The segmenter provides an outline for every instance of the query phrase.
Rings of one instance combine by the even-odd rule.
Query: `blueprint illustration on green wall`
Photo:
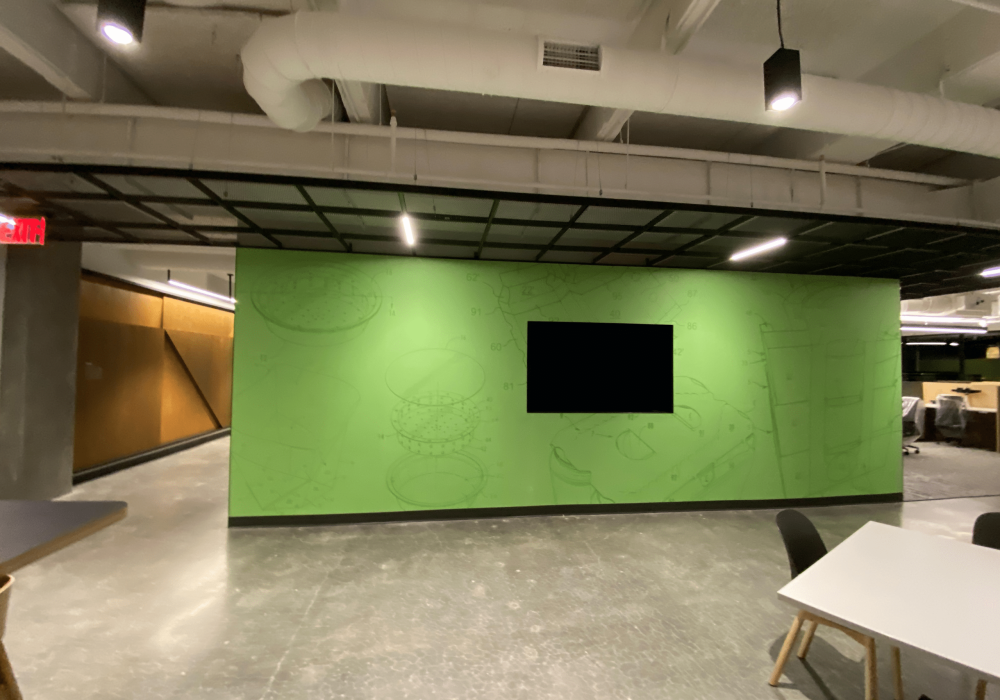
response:
[[[901,490],[899,299],[897,282],[884,280],[638,268],[449,260],[239,249],[238,256],[230,510],[232,516],[358,513],[449,508],[790,498],[891,493]],[[674,328],[674,414],[528,414],[526,410],[526,327],[531,320],[671,324]]]

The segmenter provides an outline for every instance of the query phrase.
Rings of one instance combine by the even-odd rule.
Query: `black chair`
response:
[[[1000,512],[989,512],[981,515],[976,519],[973,530],[972,543],[976,545],[987,547],[995,549],[1000,549]]]
[[[810,623],[797,653],[798,658],[805,659],[816,630],[820,624],[840,630],[865,647],[866,652],[865,669],[865,700],[877,700],[876,648],[874,639],[802,609],[794,619],[778,657],[769,681],[770,686],[777,686],[793,645],[804,622]],[[776,520],[787,554],[791,575],[794,579],[822,558],[828,550],[814,524],[803,514],[794,510],[784,510],[778,514]],[[892,653],[896,698],[902,698],[902,682],[898,647],[892,647]]]
[[[935,431],[938,436],[947,440],[961,441],[965,431],[967,420],[967,405],[966,398],[960,395],[940,394],[936,400],[937,407],[935,417]]]
[[[980,515],[975,521],[972,538],[972,544],[1000,550],[1000,512],[989,512]],[[979,679],[976,690],[976,700],[985,700],[986,694],[986,680]]]
[[[780,512],[775,519],[782,537],[790,567],[791,578],[795,578],[824,556],[828,551],[818,531],[808,517],[795,510],[788,509]]]

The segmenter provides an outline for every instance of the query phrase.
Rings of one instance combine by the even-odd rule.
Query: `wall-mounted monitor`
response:
[[[527,412],[532,413],[673,413],[673,326],[651,324],[553,322],[529,321],[527,335]]]

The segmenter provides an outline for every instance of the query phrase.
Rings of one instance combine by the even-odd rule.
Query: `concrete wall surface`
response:
[[[41,247],[12,247],[7,250],[5,273],[2,278],[3,294],[2,327],[0,354],[0,499],[49,499],[68,493],[72,487],[72,474],[81,248],[80,243],[51,243]]]

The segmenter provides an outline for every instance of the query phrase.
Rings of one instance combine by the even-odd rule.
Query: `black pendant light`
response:
[[[98,10],[97,15],[98,29],[104,37],[115,44],[124,45],[141,42],[143,29],[146,0],[98,0]]]
[[[783,111],[790,108],[802,100],[801,69],[799,51],[785,48],[782,28],[781,13],[781,0],[777,0],[777,15],[779,39],[781,46],[764,64],[765,108],[770,111]]]

